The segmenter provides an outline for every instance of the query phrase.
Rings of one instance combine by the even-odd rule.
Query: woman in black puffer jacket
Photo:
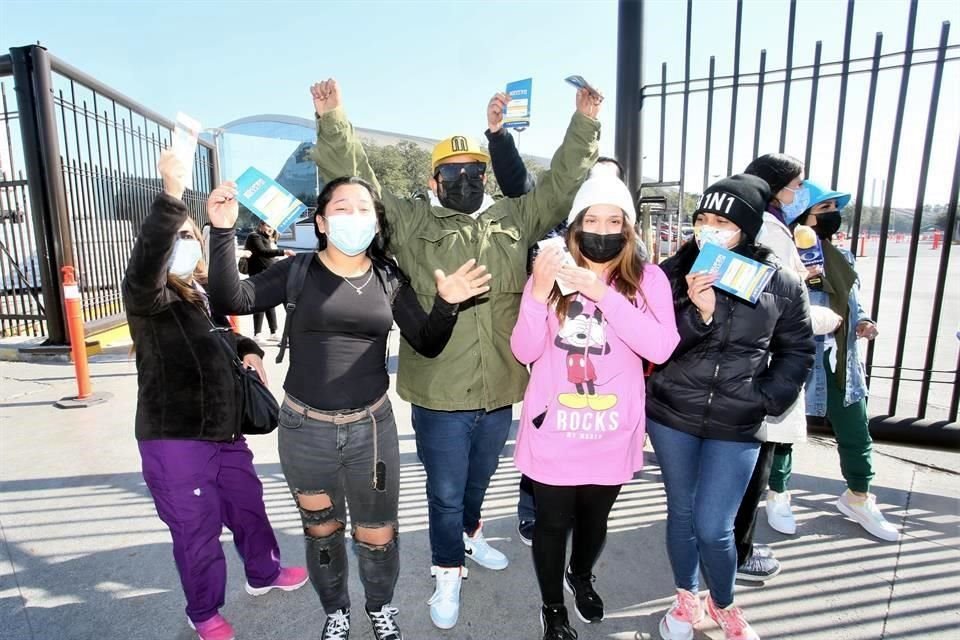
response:
[[[695,237],[662,266],[672,283],[680,342],[669,361],[653,372],[647,387],[648,431],[661,468],[668,502],[667,545],[677,589],[676,601],[659,626],[662,637],[668,640],[692,637],[692,627],[704,614],[697,594],[701,562],[711,592],[705,608],[729,638],[757,638],[732,600],[737,558],[733,537],[734,518],[756,462],[760,443],[754,438],[765,416],[782,414],[798,396],[813,361],[815,351],[807,297],[796,273],[780,268],[769,250],[754,243],[771,193],[766,182],[754,176],[738,175],[717,182],[705,191],[694,214]],[[714,276],[689,273],[702,245],[712,241],[747,257],[779,267],[754,305],[713,287]]]

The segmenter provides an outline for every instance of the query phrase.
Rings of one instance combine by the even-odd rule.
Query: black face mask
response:
[[[822,239],[828,239],[834,235],[840,229],[841,223],[841,214],[837,211],[833,211],[815,215],[816,224],[813,228],[817,236]]]
[[[623,249],[625,243],[625,239],[622,233],[604,234],[599,234],[583,231],[580,235],[580,249],[583,255],[589,260],[595,263],[600,264],[608,262],[617,256]]]
[[[473,179],[469,178],[462,173],[456,181],[441,181],[438,197],[440,202],[443,206],[465,214],[472,214],[481,206],[484,195],[484,185],[482,177]]]

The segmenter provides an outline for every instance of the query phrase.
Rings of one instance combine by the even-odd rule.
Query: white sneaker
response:
[[[781,493],[776,492],[772,490],[768,490],[765,508],[768,522],[771,528],[781,533],[788,535],[792,535],[796,533],[796,522],[792,512],[790,495],[788,491]]]
[[[275,332],[270,334],[268,340],[272,342],[278,342],[281,340],[281,336],[277,333]]]
[[[466,556],[485,568],[493,570],[504,570],[509,564],[507,557],[502,553],[491,547],[486,541],[482,533],[482,523],[472,537],[467,535],[464,531],[463,538]]]
[[[436,578],[436,585],[435,592],[429,600],[431,620],[435,626],[441,629],[449,629],[454,627],[458,621],[460,602],[460,592],[462,580],[467,578],[468,572],[465,567],[448,568],[431,566],[431,575]]]
[[[894,542],[898,541],[900,537],[900,531],[886,520],[877,507],[874,494],[868,494],[865,498],[852,493],[849,489],[838,498],[836,505],[839,511],[859,524],[867,531],[882,540]]]

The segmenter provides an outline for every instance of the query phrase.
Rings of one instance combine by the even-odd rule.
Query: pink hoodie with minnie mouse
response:
[[[561,323],[554,308],[538,302],[532,296],[532,279],[526,284],[517,323],[511,337],[512,352],[521,363],[533,365],[529,385],[526,389],[515,451],[515,465],[525,474],[538,482],[559,486],[624,484],[632,479],[634,472],[642,468],[645,427],[644,359],[659,364],[666,360],[679,342],[669,281],[658,266],[647,264],[644,269],[641,287],[649,308],[639,294],[637,306],[611,287],[597,304],[580,294],[570,306],[566,319]]]

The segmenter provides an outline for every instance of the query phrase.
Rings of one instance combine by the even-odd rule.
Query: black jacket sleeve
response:
[[[256,232],[248,234],[245,244],[245,248],[251,251],[254,257],[271,258],[285,256],[284,250],[271,248],[270,242],[264,236]]]
[[[535,181],[528,171],[517,149],[512,135],[502,129],[496,133],[485,132],[489,145],[493,172],[503,194],[509,198],[519,197],[534,189]]]
[[[758,376],[755,383],[763,397],[767,415],[782,415],[797,398],[814,362],[816,347],[809,312],[809,303],[805,288],[798,277],[781,269],[776,276],[790,279],[786,288],[788,292],[784,299],[785,306],[776,324],[770,343],[771,360],[765,372]]]
[[[187,218],[188,210],[183,202],[162,192],[154,200],[149,213],[142,224],[129,260],[122,284],[122,293],[125,306],[128,312],[140,315],[147,315],[155,313],[163,307],[168,272],[167,268],[176,239],[177,232]]]
[[[716,321],[708,325],[704,323],[699,312],[692,303],[687,303],[681,307],[677,314],[677,325],[680,341],[670,357],[674,359],[682,355],[706,339],[715,329]]]
[[[235,231],[231,229],[212,228],[210,235],[209,279],[207,287],[212,308],[218,313],[243,315],[266,310],[285,302],[287,276],[292,260],[279,261],[266,270],[241,282],[234,260],[233,250]]]
[[[433,358],[440,354],[446,346],[452,334],[457,318],[458,305],[449,303],[437,295],[429,315],[422,308],[414,290],[407,281],[402,280],[393,303],[393,315],[402,335],[414,350],[426,357]]]

